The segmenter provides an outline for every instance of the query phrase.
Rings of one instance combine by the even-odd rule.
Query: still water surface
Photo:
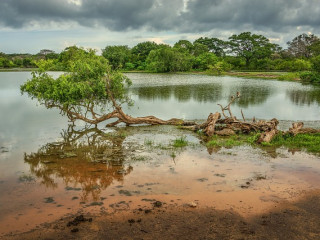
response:
[[[266,210],[277,201],[294,199],[300,192],[320,188],[320,172],[319,157],[302,152],[291,153],[286,149],[271,150],[254,149],[249,146],[244,146],[232,149],[207,149],[193,133],[166,126],[120,128],[116,130],[86,127],[78,123],[77,127],[68,126],[68,119],[59,115],[59,111],[46,109],[35,101],[20,93],[19,86],[31,76],[29,72],[9,73],[1,72],[0,78],[0,225],[5,227],[0,229],[0,235],[12,232],[26,231],[46,221],[52,221],[66,214],[82,211],[110,212],[144,206],[150,203],[142,200],[147,198],[161,200],[166,202],[181,201],[181,204],[198,200],[199,205],[227,209],[231,207],[244,216]],[[319,127],[320,113],[320,88],[293,82],[191,75],[128,74],[134,83],[129,92],[136,105],[125,111],[134,116],[154,115],[165,119],[176,117],[190,120],[207,118],[209,112],[219,111],[217,103],[226,104],[229,96],[239,91],[243,97],[233,107],[233,111],[238,117],[242,108],[247,118],[255,117],[263,119],[277,118],[283,122],[289,121],[302,120],[315,127]],[[183,135],[190,142],[187,148],[175,149],[170,146],[173,140]]]

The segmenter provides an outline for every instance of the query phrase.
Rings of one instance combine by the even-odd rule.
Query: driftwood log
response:
[[[264,121],[262,120],[258,121],[254,118],[250,121],[246,121],[242,110],[241,109],[242,121],[237,119],[232,113],[231,108],[231,104],[235,101],[240,98],[240,94],[238,91],[235,96],[231,96],[229,103],[224,107],[220,104],[218,104],[221,108],[221,114],[218,112],[214,113],[210,113],[206,122],[199,124],[188,126],[182,127],[185,129],[189,129],[195,131],[202,131],[205,135],[210,137],[214,135],[229,136],[241,133],[248,134],[253,132],[260,133],[260,137],[258,138],[257,143],[270,142],[277,133],[296,135],[302,133],[320,133],[320,130],[309,128],[303,128],[304,124],[301,122],[293,123],[291,128],[287,132],[283,132],[277,129],[279,122],[278,120],[274,118],[268,121]],[[222,114],[224,118],[220,118]]]

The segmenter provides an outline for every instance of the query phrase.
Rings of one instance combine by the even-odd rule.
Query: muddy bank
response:
[[[315,191],[307,194],[304,198],[292,203],[286,202],[277,205],[271,211],[251,217],[245,218],[234,211],[230,210],[216,210],[210,207],[203,208],[189,204],[177,206],[163,202],[160,203],[150,202],[148,209],[137,208],[129,211],[98,215],[94,216],[73,216],[56,221],[56,222],[43,224],[39,229],[30,232],[12,236],[7,236],[3,239],[118,239],[298,239],[320,239],[320,230],[318,226],[320,225],[320,191]]]
[[[31,171],[19,172],[13,179],[4,179],[6,184],[0,184],[0,191],[8,193],[0,197],[1,212],[0,221],[0,236],[15,235],[35,229],[45,223],[58,221],[62,218],[67,218],[69,222],[81,214],[87,219],[92,218],[92,224],[96,223],[96,216],[110,217],[109,221],[115,222],[133,220],[138,223],[139,217],[128,216],[141,207],[143,211],[153,209],[155,200],[163,203],[157,211],[164,209],[168,212],[179,210],[176,214],[184,218],[184,205],[194,203],[197,209],[189,209],[201,217],[203,209],[209,209],[218,213],[231,212],[243,219],[247,219],[266,213],[283,202],[295,202],[307,192],[320,189],[320,175],[319,156],[301,152],[292,152],[284,148],[279,149],[271,148],[261,149],[245,145],[232,148],[208,148],[199,142],[196,134],[172,127],[147,126],[143,127],[123,128],[120,132],[108,133],[95,129],[82,132],[71,131],[64,141],[48,143],[41,147],[36,152],[25,154],[23,159]],[[186,147],[174,147],[173,142],[182,138],[188,143]],[[76,226],[74,231],[81,233],[81,226],[91,223],[86,221]],[[84,134],[91,134],[84,138],[77,138]]]

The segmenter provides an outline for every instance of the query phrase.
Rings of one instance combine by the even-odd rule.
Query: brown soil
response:
[[[243,217],[232,210],[218,210],[207,207],[203,208],[193,205],[178,205],[162,202],[150,203],[149,207],[132,210],[122,211],[109,214],[102,214],[95,216],[74,216],[61,219],[52,223],[43,224],[40,228],[29,232],[12,236],[7,236],[3,239],[97,239],[220,239],[289,239],[293,240],[312,239],[316,240],[320,239],[320,191],[314,191],[298,201],[293,203],[285,202],[274,207],[271,211],[261,214],[249,217]]]

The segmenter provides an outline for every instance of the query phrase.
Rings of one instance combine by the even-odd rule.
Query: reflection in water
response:
[[[58,142],[48,143],[40,148],[37,153],[25,154],[24,161],[29,164],[31,173],[35,175],[46,187],[57,188],[56,178],[62,178],[68,189],[74,189],[81,190],[75,187],[79,184],[82,190],[82,200],[86,200],[87,198],[91,198],[95,201],[99,199],[101,191],[105,189],[115,181],[122,182],[125,175],[129,174],[134,169],[130,166],[125,166],[124,161],[126,156],[126,152],[123,148],[123,142],[126,136],[119,134],[106,134],[97,128],[86,128],[80,131],[76,131],[71,124],[67,130],[62,132],[63,142]]]
[[[304,89],[290,89],[286,90],[286,94],[295,105],[306,105],[310,106],[312,104],[317,103],[315,104],[320,104],[320,88],[314,88],[306,90]]]
[[[222,97],[222,84],[218,83],[212,83],[210,84],[205,84],[183,85],[160,86],[142,87],[138,88],[134,88],[130,91],[135,94],[139,96],[139,99],[148,100],[153,100],[158,99],[163,100],[167,100],[174,96],[174,98],[180,102],[186,102],[192,99],[198,102],[214,102],[219,101]]]
[[[267,100],[271,94],[272,89],[270,88],[264,87],[266,88],[256,85],[251,85],[253,86],[244,85],[246,86],[240,85],[242,86],[231,87],[230,92],[230,96],[239,91],[241,95],[240,99],[235,102],[235,105],[246,108],[250,106],[251,105],[260,105],[267,101]]]

